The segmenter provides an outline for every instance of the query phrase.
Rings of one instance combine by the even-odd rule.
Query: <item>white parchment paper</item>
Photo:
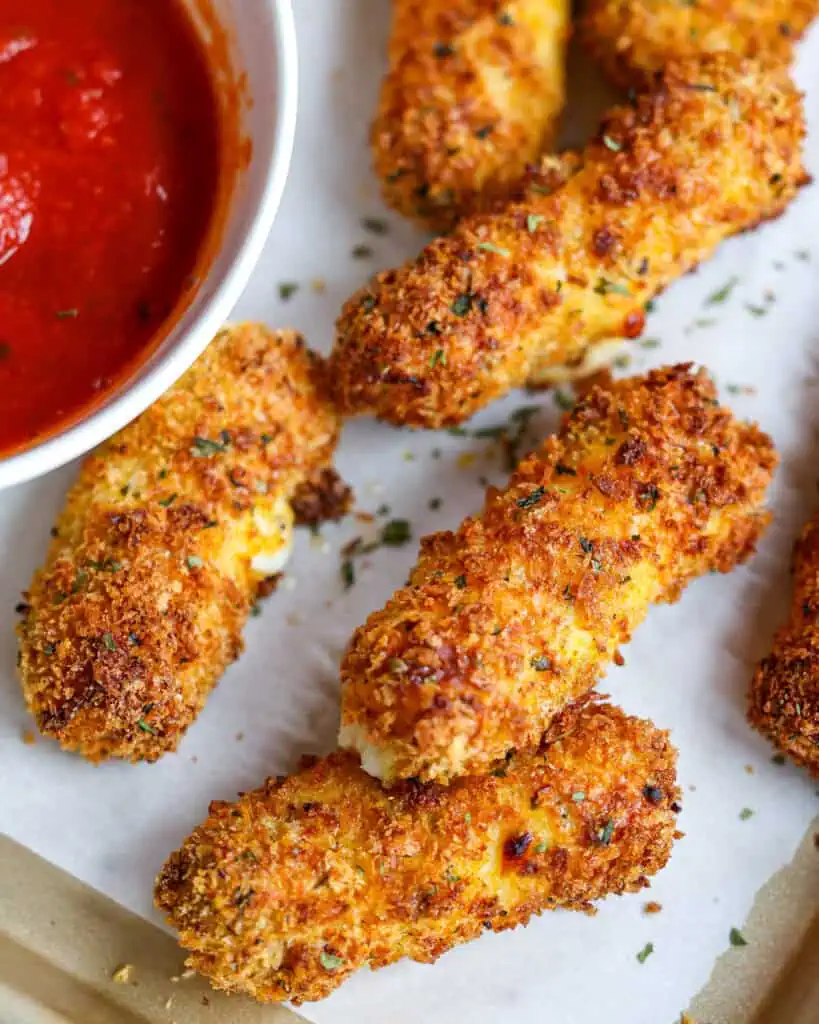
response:
[[[554,912],[513,933],[490,935],[448,954],[434,967],[404,963],[377,973],[362,972],[326,1002],[300,1011],[320,1024],[481,1024],[518,1018],[567,1024],[653,1024],[674,1019],[703,982],[764,881],[789,860],[817,809],[817,790],[804,773],[771,762],[772,751],[744,723],[745,694],[753,665],[786,613],[789,550],[795,533],[817,500],[819,399],[819,186],[806,189],[784,218],[723,246],[716,258],[661,297],[646,331],[657,347],[631,346],[631,371],[686,358],[708,365],[737,413],[757,419],[775,438],[783,460],[770,499],[777,519],[752,563],[730,576],[701,579],[676,606],[655,608],[602,687],[626,708],[671,729],[680,751],[684,838],[648,894],[608,900],[595,918]],[[141,915],[152,917],[151,884],[165,857],[205,815],[208,802],[258,785],[267,774],[291,770],[302,753],[330,749],[337,725],[337,661],[353,629],[405,579],[421,533],[453,526],[481,505],[485,480],[501,483],[507,471],[487,440],[399,431],[362,421],[346,428],[338,466],[357,490],[359,508],[375,512],[381,504],[412,523],[413,542],[400,550],[378,550],[359,566],[357,584],[345,594],[339,574],[339,546],[368,529],[353,520],[323,529],[321,539],[300,536],[286,583],[247,626],[247,652],[225,677],[179,751],[156,765],[92,767],[43,740],[24,745],[23,732],[31,727],[15,679],[14,607],[45,547],[73,467],[0,496],[0,828]],[[310,0],[297,6],[301,60],[301,104],[295,159],[281,214],[237,315],[301,328],[314,346],[327,351],[339,305],[371,272],[413,255],[423,240],[414,228],[383,211],[369,168],[366,134],[382,68],[388,16],[387,0]],[[819,174],[819,31],[802,46],[797,76],[808,91],[808,165]],[[573,68],[570,136],[583,139],[607,94],[592,69],[581,63]],[[553,397],[517,394],[483,412],[475,425],[501,424],[522,403],[542,406],[532,423],[532,440],[545,436],[559,415]],[[374,238],[359,223],[364,216],[388,217],[389,235]],[[280,300],[277,284],[293,281],[301,287],[287,302]],[[372,259],[354,260],[350,250],[361,242],[373,247]],[[725,302],[708,304],[708,297],[736,278]],[[635,955],[649,941],[656,951],[641,965]],[[662,913],[645,916],[645,899],[661,902]]]

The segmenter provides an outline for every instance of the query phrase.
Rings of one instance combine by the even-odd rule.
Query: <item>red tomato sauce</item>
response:
[[[20,449],[76,416],[100,398],[136,364],[184,294],[194,286],[191,278],[211,223],[219,187],[220,131],[218,107],[205,49],[178,0],[0,0],[0,453]]]

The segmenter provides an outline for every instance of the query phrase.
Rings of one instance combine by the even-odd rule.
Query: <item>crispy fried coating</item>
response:
[[[791,59],[794,44],[819,11],[819,0],[697,0],[693,3],[662,0],[585,0],[583,14],[579,20],[578,33],[583,43],[617,85],[630,85],[661,69],[669,62],[727,50],[741,56],[786,62]]]
[[[491,487],[482,513],[464,521],[456,533],[442,532],[422,539],[419,559],[406,584],[356,632],[342,662],[342,715],[339,745],[359,751],[364,769],[388,783],[400,778],[446,781],[463,773],[479,773],[510,749],[534,744],[558,712],[592,688],[654,602],[675,601],[689,580],[710,571],[727,572],[749,556],[769,517],[760,507],[776,461],[771,440],[718,405],[712,380],[682,364],[592,390],[566,419],[559,433],[521,464],[503,492]]]
[[[286,560],[293,516],[288,500],[304,480],[330,460],[340,425],[327,393],[326,364],[293,332],[275,332],[249,324],[222,331],[180,382],[142,415],[87,457],[59,518],[45,567],[36,574],[26,598],[28,608],[19,628],[19,671],[25,698],[42,732],[95,762],[110,757],[152,761],[175,748],[226,667],[242,650],[241,631],[253,602]]]
[[[447,237],[436,240],[402,268],[381,273],[346,303],[340,316],[330,370],[341,408],[347,414],[373,414],[396,424],[435,427],[458,423],[515,386],[552,380],[590,357],[603,342],[639,336],[644,326],[644,302],[712,253],[721,240],[782,212],[805,179],[800,152],[804,131],[800,96],[784,68],[764,68],[726,53],[671,66],[632,104],[613,109],[586,150],[581,167],[550,195],[530,187],[526,197],[497,211],[467,218]]]
[[[551,146],[565,99],[565,53],[570,24],[570,0],[394,0],[389,55],[390,67],[382,85],[379,108],[371,133],[375,167],[387,204],[438,231],[448,231],[459,218],[507,191],[526,168]]]
[[[388,792],[362,770],[354,756],[338,752],[288,779],[273,780],[233,804],[214,802],[208,819],[168,861],[157,881],[156,901],[190,954],[186,964],[208,977],[214,986],[267,1002],[289,999],[296,1003],[324,998],[358,968],[381,968],[404,957],[429,963],[457,944],[476,938],[485,929],[500,931],[527,923],[533,914],[559,907],[589,911],[592,899],[639,889],[667,862],[673,844],[679,795],[675,779],[676,754],[666,733],[611,706],[591,705],[573,711],[542,749],[514,754],[487,776],[462,779],[447,788],[408,782]]]
[[[819,514],[806,527],[794,546],[794,592],[789,622],[776,634],[771,653],[760,662],[751,684],[748,716],[751,724],[797,763],[808,768],[815,777],[819,778]]]

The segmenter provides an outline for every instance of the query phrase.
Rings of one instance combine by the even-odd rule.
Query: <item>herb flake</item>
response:
[[[645,946],[636,955],[636,959],[640,964],[644,964],[648,958],[654,951],[654,946],[652,942],[647,942]]]

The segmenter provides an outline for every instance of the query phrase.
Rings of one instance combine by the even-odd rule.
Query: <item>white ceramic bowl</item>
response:
[[[44,474],[87,451],[131,421],[173,384],[204,350],[238,300],[258,260],[278,208],[289,169],[294,138],[297,103],[297,49],[291,0],[213,0],[213,9],[228,32],[233,70],[245,73],[250,102],[242,112],[242,134],[252,140],[252,156],[248,168],[239,176],[221,239],[220,248],[188,307],[151,356],[99,406],[80,420],[21,453],[0,460],[0,490]],[[196,0],[185,0],[192,12],[196,12]]]

